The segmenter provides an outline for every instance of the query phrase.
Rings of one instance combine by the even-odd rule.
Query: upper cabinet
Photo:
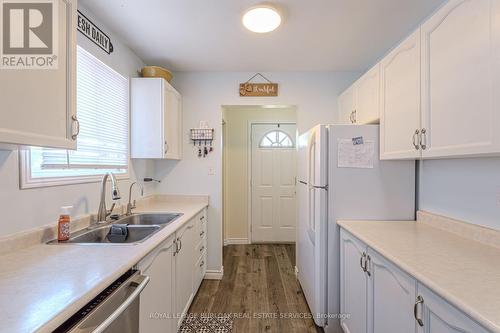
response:
[[[339,115],[338,124],[352,124],[356,122],[354,118],[355,114],[355,87],[351,86],[340,95],[338,100],[339,108]]]
[[[361,77],[355,84],[356,90],[356,103],[355,122],[358,124],[375,124],[379,122],[379,103],[380,69],[379,64],[377,64]]]
[[[378,63],[339,96],[339,119],[338,123],[343,124],[375,124],[379,122],[380,72],[379,64]]]
[[[54,3],[55,7],[50,4],[42,8],[33,9],[39,11],[45,20],[41,23],[52,27],[53,35],[33,36],[22,38],[23,29],[15,24],[11,24],[8,31],[4,31],[4,38],[10,38],[10,50],[4,49],[4,56],[11,60],[7,66],[4,61],[0,73],[0,99],[1,103],[0,118],[0,147],[13,147],[27,145],[71,149],[76,149],[76,140],[79,129],[76,113],[76,22],[77,0],[59,0]],[[15,16],[28,9],[23,7],[16,10],[12,9],[3,15],[10,15],[11,22],[15,22]],[[22,22],[22,17],[16,21]]]
[[[182,127],[181,96],[167,81],[161,78],[133,78],[131,81],[131,157],[136,158],[159,159],[171,159],[180,160],[182,157]]]
[[[423,133],[422,157],[427,158],[455,156],[500,154],[500,2],[495,0],[451,0],[425,23],[421,26],[422,44],[422,128]]]
[[[500,2],[493,0],[450,0],[420,27],[420,37],[417,31],[389,54],[381,63],[381,159],[466,157],[471,156],[499,156],[500,149]]]
[[[381,159],[414,159],[420,157],[420,152],[418,144],[420,127],[420,29],[415,32],[381,61],[380,68],[380,149]]]

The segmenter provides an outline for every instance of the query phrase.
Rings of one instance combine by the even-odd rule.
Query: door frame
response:
[[[297,122],[289,121],[285,121],[281,122],[277,121],[256,121],[250,120],[248,123],[247,156],[247,174],[248,194],[247,192],[248,202],[247,206],[248,208],[247,215],[248,227],[248,244],[253,244],[252,237],[252,178],[253,173],[252,164],[252,152],[253,148],[252,145],[253,125],[274,125],[278,124],[283,125],[295,125],[297,129]],[[295,146],[295,150],[297,147],[297,130],[296,131],[294,140]]]

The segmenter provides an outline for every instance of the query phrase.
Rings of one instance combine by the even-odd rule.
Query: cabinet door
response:
[[[421,26],[422,40],[422,125],[425,130],[424,143],[427,147],[423,152],[423,158],[494,154],[500,152],[500,57],[500,2],[496,0],[451,0],[426,22]]]
[[[410,333],[416,333],[416,322],[413,315],[413,308],[416,296],[416,281],[411,277],[386,260],[374,251],[369,250],[368,269],[370,275],[368,279],[368,332],[373,333],[401,332]]]
[[[192,219],[176,233],[178,251],[175,257],[176,273],[176,277],[175,281],[176,285],[176,301],[175,308],[177,314],[186,314],[189,308],[191,302],[194,296],[193,291],[193,277],[195,273],[193,269],[195,262],[195,246],[196,248],[194,233],[195,221]],[[182,318],[179,318],[177,325],[179,326],[182,322]]]
[[[165,96],[164,105],[165,109],[164,124],[165,150],[165,158],[172,159],[181,159],[181,144],[182,144],[180,135],[182,132],[181,111],[181,104],[180,95],[165,81]]]
[[[415,159],[420,157],[420,152],[418,144],[418,133],[416,133],[420,128],[420,28],[381,61],[380,68],[381,77],[380,98],[380,151],[381,159]]]
[[[423,299],[423,306],[419,309],[423,309],[423,313],[419,310],[419,315],[422,316],[423,326],[418,326],[418,333],[487,333],[488,331],[479,325],[467,316],[445,301],[423,285],[419,284],[418,287],[418,293]]]
[[[140,303],[140,333],[172,333],[176,331],[174,313],[174,289],[175,267],[173,257],[175,247],[173,243],[174,237],[171,237],[161,245],[143,260],[139,266],[143,274],[150,277],[150,281],[144,290],[141,294]]]
[[[341,289],[341,313],[345,314],[349,314],[349,317],[341,319],[341,325],[345,333],[367,333],[367,276],[360,263],[363,255],[366,250],[365,245],[342,229],[341,236]]]
[[[131,158],[154,158],[159,159],[164,157],[165,144],[163,137],[163,125],[164,120],[163,115],[164,106],[163,79],[159,78],[132,78],[131,83]]]
[[[338,104],[339,110],[338,124],[351,124],[355,122],[354,116],[355,108],[355,90],[353,85],[345,91],[339,96]]]
[[[76,22],[77,0],[60,0],[55,2],[58,16],[57,25],[53,28],[57,29],[57,54],[58,67],[54,69],[0,69],[0,99],[1,103],[0,122],[0,143],[19,145],[29,145],[59,148],[76,149],[76,139],[71,138],[77,131],[76,120],[72,118],[76,116]]]
[[[380,66],[377,64],[360,78],[356,83],[356,98],[355,119],[357,124],[372,124],[379,123],[379,99],[380,93],[379,89],[380,83]]]

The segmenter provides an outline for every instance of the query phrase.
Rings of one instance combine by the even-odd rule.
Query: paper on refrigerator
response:
[[[353,144],[353,139],[338,139],[338,168],[374,168],[375,143],[374,141],[364,140],[364,144]]]

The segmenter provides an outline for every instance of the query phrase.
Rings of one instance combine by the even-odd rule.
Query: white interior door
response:
[[[295,242],[296,214],[296,196],[295,189],[296,167],[296,124],[253,124],[251,130],[252,134],[251,175],[251,242]]]

